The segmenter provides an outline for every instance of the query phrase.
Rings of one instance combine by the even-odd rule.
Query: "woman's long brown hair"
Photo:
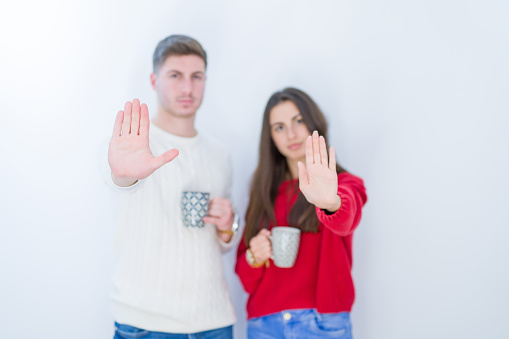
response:
[[[258,165],[251,182],[250,198],[246,215],[246,223],[244,239],[245,244],[249,247],[249,241],[263,228],[267,228],[271,222],[275,225],[276,221],[274,211],[274,205],[278,190],[282,182],[289,178],[289,170],[286,159],[277,149],[271,137],[270,126],[270,112],[276,105],[288,100],[292,101],[297,107],[308,130],[317,132],[325,138],[327,145],[327,123],[323,114],[315,102],[304,92],[295,88],[286,88],[273,94],[268,101],[264,113],[260,141]],[[290,212],[288,221],[291,226],[299,228],[304,232],[317,232],[319,223],[315,211],[315,206],[309,203],[300,192],[298,197]],[[337,172],[340,173],[345,171],[341,166],[337,165]]]

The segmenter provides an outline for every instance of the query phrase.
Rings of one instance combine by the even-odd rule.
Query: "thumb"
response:
[[[154,171],[158,169],[165,164],[170,162],[176,157],[179,155],[179,151],[176,149],[171,149],[163,154],[152,159],[152,163],[154,170]]]

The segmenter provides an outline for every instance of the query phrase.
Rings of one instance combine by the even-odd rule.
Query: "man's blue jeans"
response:
[[[132,339],[136,338],[151,339],[233,339],[233,326],[230,326],[218,329],[196,333],[188,334],[177,334],[158,332],[153,332],[127,325],[119,324],[115,322],[116,329],[114,339]]]
[[[248,339],[302,339],[327,338],[348,339],[352,339],[351,329],[350,314],[347,312],[328,314],[319,313],[315,310],[311,309],[303,310],[289,310],[257,318],[253,318],[248,321]]]

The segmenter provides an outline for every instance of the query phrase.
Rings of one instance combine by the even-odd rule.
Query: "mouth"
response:
[[[193,99],[189,99],[185,98],[187,99],[179,99],[176,101],[180,104],[185,105],[191,105],[194,101]]]
[[[301,147],[302,143],[293,143],[295,144],[290,144],[288,147],[288,149],[293,150],[297,150]]]

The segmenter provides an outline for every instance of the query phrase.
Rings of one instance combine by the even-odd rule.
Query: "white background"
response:
[[[98,162],[100,145],[109,137],[116,112],[135,96],[143,100],[154,114],[157,102],[149,83],[152,53],[158,41],[170,34],[181,33],[196,37],[210,54],[206,96],[197,118],[198,127],[229,143],[234,158],[234,200],[240,211],[245,212],[250,178],[255,167],[262,112],[270,93],[289,85],[303,89],[315,99],[329,119],[331,143],[336,147],[340,164],[365,179],[369,199],[354,240],[354,269],[357,297],[351,316],[356,339],[439,338],[509,338],[509,253],[507,244],[509,233],[509,61],[509,3],[501,0],[447,1],[228,1],[111,1],[92,0],[80,3],[49,0],[2,4],[0,23],[1,44],[0,63],[0,338],[113,338],[108,298],[114,266],[113,243],[116,197],[101,181]],[[224,260],[231,292],[238,315],[237,338],[245,337],[245,295],[233,271],[233,251]]]

